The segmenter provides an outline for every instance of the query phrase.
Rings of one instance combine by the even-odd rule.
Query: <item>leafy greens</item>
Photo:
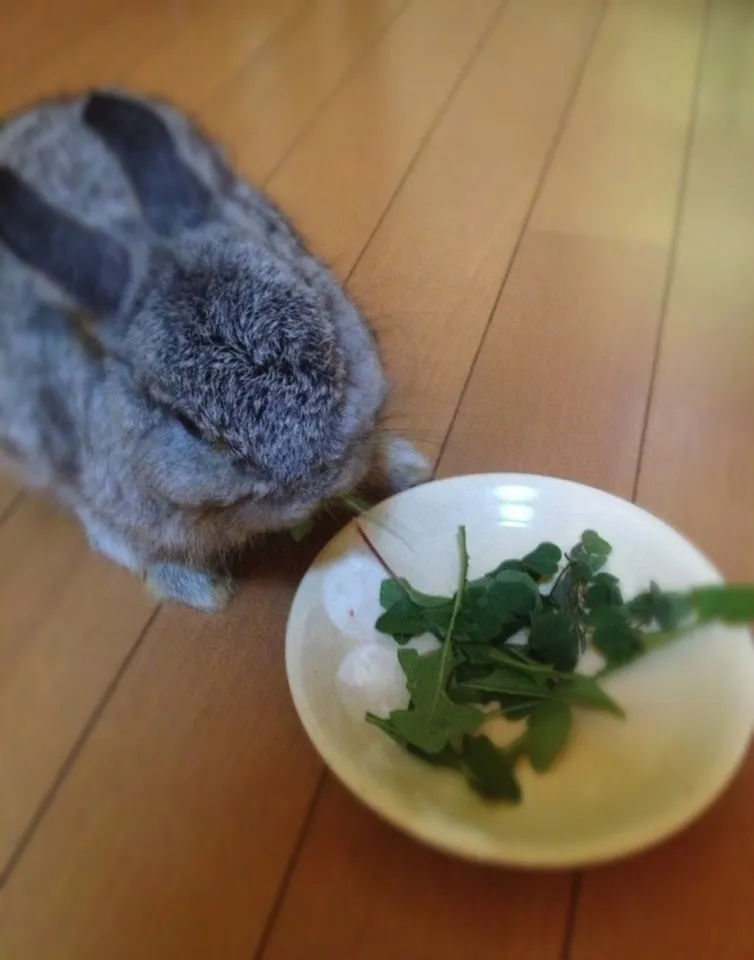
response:
[[[605,571],[612,546],[590,529],[566,555],[553,543],[543,543],[521,559],[507,560],[482,577],[470,581],[465,529],[458,529],[460,564],[457,588],[452,597],[427,595],[414,589],[406,580],[392,576],[383,582],[379,595],[383,611],[375,627],[395,640],[410,699],[408,706],[381,718],[369,713],[366,719],[415,756],[463,775],[471,788],[486,799],[518,803],[522,797],[515,767],[526,759],[537,773],[547,772],[568,744],[575,708],[607,712],[620,719],[625,713],[603,688],[600,678],[674,641],[696,627],[714,621],[733,625],[754,622],[754,587],[739,585],[697,588],[685,593],[664,592],[656,584],[626,603],[617,578]],[[523,733],[506,746],[498,746],[483,730],[484,723],[493,715],[526,723]],[[575,671],[588,645],[599,651],[606,665],[594,678]],[[425,633],[436,637],[441,646],[422,655],[406,644]],[[380,555],[361,532],[373,555]]]

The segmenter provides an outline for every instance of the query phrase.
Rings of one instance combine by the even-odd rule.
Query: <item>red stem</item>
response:
[[[357,531],[364,544],[391,577],[395,580],[400,579],[381,555],[369,538],[358,521],[354,522]]]

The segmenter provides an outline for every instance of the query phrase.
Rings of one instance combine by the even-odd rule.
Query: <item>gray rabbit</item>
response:
[[[0,126],[0,449],[32,486],[49,488],[81,519],[93,547],[119,564],[143,574],[157,596],[206,609],[222,608],[231,592],[223,561],[256,534],[289,528],[309,517],[323,502],[366,481],[382,481],[389,490],[398,491],[428,478],[427,462],[407,440],[387,434],[378,424],[388,390],[373,332],[331,272],[312,254],[287,220],[265,196],[236,175],[220,150],[193,122],[168,103],[104,89],[80,96],[44,102]]]

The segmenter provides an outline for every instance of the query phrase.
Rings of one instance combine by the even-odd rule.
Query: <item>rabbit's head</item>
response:
[[[106,342],[127,366],[135,389],[143,404],[145,423],[139,442],[140,483],[176,507],[200,513],[204,521],[222,525],[230,520],[249,529],[272,529],[298,522],[322,502],[350,489],[364,477],[372,457],[379,412],[385,397],[385,381],[373,336],[360,314],[322,266],[306,272],[248,244],[243,236],[225,228],[210,228],[156,251],[127,309],[106,327]]]

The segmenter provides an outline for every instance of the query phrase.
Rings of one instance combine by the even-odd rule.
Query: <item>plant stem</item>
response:
[[[385,560],[371,541],[363,529],[360,523],[356,520],[355,526],[358,533],[364,544],[393,580],[400,582],[400,578]]]
[[[613,666],[606,666],[596,674],[597,680],[610,675],[640,660],[647,654],[664,648],[671,645],[675,642],[691,633],[701,625],[697,623],[688,626],[672,630],[646,633],[642,635],[643,648],[628,660]]]
[[[430,715],[433,713],[439,699],[441,692],[446,692],[450,672],[448,668],[449,659],[452,653],[453,637],[455,626],[462,604],[468,576],[469,561],[467,548],[465,527],[461,526],[458,532],[458,540],[460,559],[459,579],[450,620],[441,649],[440,672],[440,682],[435,693],[434,701],[430,710]]]
[[[571,567],[571,562],[568,558],[565,566],[560,570],[551,586],[550,590],[547,596],[552,597],[555,590]]]
[[[468,576],[469,560],[466,541],[466,534],[465,527],[461,526],[458,532],[458,538],[460,558],[460,562],[459,579],[450,620],[446,637],[446,642],[452,641],[452,635],[454,631],[456,622],[462,605]]]

